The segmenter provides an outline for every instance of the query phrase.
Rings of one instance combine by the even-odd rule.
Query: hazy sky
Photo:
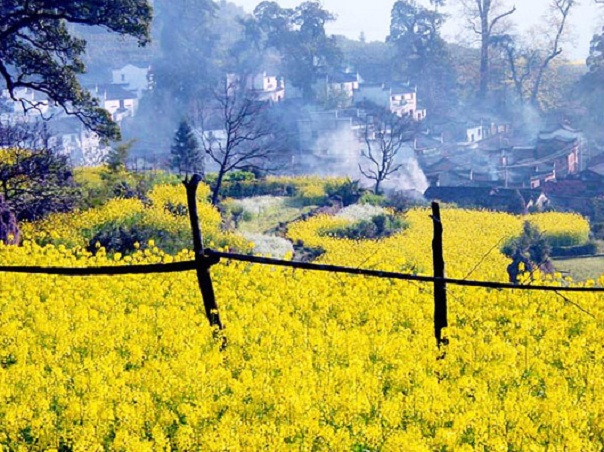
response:
[[[394,0],[322,0],[321,2],[325,8],[337,15],[337,21],[329,26],[328,33],[342,34],[355,39],[359,37],[359,33],[363,30],[368,40],[384,40],[389,31],[390,13]],[[572,27],[574,36],[573,43],[565,45],[564,50],[568,58],[575,59],[584,59],[589,53],[589,43],[595,31],[599,30],[604,20],[604,8],[596,6],[593,0],[580,0],[580,4],[573,13],[569,23]],[[506,0],[508,5],[516,5],[517,10],[513,17],[520,30],[536,25],[546,10],[549,0]],[[451,17],[445,31],[445,37],[452,38],[459,30],[459,24]],[[250,12],[261,0],[232,0],[243,7]],[[276,2],[284,7],[292,7],[300,4],[303,0],[279,0]],[[448,4],[454,4],[456,0],[449,0]]]

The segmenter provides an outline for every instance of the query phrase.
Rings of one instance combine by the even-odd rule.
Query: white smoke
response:
[[[312,152],[306,152],[300,163],[300,172],[307,174],[313,174],[325,176],[348,177],[354,180],[359,180],[364,187],[372,189],[376,181],[366,178],[359,169],[359,165],[367,170],[373,164],[361,153],[366,146],[351,129],[341,129],[328,134],[324,134],[315,140]],[[401,148],[396,157],[396,164],[402,165],[398,171],[388,176],[386,180],[381,183],[381,187],[388,192],[415,190],[423,194],[429,185],[412,148],[409,144]]]

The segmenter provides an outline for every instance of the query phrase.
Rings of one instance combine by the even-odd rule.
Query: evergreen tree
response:
[[[204,171],[203,156],[199,146],[199,143],[191,127],[187,121],[182,120],[174,137],[173,144],[171,148],[171,167],[177,169],[180,174],[184,172],[185,174],[194,173],[199,173],[203,176]]]

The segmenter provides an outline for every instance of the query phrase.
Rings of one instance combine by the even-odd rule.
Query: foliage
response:
[[[155,245],[155,239],[161,246],[163,251],[170,254],[176,254],[182,250],[191,247],[191,237],[181,231],[173,232],[155,228],[150,224],[145,224],[143,214],[139,213],[130,217],[124,218],[118,222],[112,221],[95,226],[91,232],[83,231],[83,235],[92,235],[87,244],[86,250],[94,254],[102,247],[105,252],[112,254],[119,253],[124,256],[130,255],[140,249],[144,250]]]
[[[382,206],[386,204],[386,197],[382,195],[370,192],[366,192],[359,198],[359,203],[363,204],[367,204],[375,206]]]
[[[154,91],[151,95],[165,107],[172,103],[181,111],[187,111],[192,100],[207,92],[219,75],[215,73],[214,49],[219,39],[218,35],[211,32],[211,22],[217,11],[217,5],[211,0],[160,0],[155,2],[155,21],[158,28],[157,33],[162,52],[160,57],[154,63]]]
[[[125,199],[121,198],[112,199],[101,206],[68,215],[52,215],[43,221],[23,225],[23,236],[40,244],[64,245],[70,247],[95,247],[97,241],[109,242],[114,249],[119,249],[119,242],[125,244],[119,253],[130,251],[133,244],[138,241],[141,246],[150,238],[155,240],[157,249],[174,253],[192,247],[190,224],[186,208],[187,202],[185,192],[181,185],[167,185],[163,184],[154,186],[148,194],[148,200],[144,203],[136,198]],[[205,245],[223,248],[227,247],[244,252],[250,251],[246,239],[221,230],[222,221],[219,212],[208,203],[209,188],[202,184],[198,190],[198,210],[201,218]],[[116,233],[117,238],[111,239],[112,231]]]
[[[103,168],[85,167],[87,168],[75,168],[74,173],[74,180],[82,194],[77,203],[78,208],[85,209],[99,207],[116,197],[129,198],[135,198],[147,201],[149,192],[157,185],[166,184],[171,185],[180,184],[181,180],[179,176],[162,171],[150,171],[138,173],[126,171],[112,173]]]
[[[230,173],[225,176],[225,182],[232,182],[251,181],[256,179],[255,173],[248,171],[240,170],[236,171]]]
[[[338,68],[341,58],[341,54],[334,37],[328,37],[325,31],[325,24],[335,20],[335,16],[323,8],[319,2],[313,1],[306,1],[294,8],[283,8],[275,1],[263,1],[256,6],[252,19],[246,22],[246,40],[254,44],[255,51],[266,51],[273,48],[280,54],[281,68],[288,82],[302,90],[304,98],[308,100],[313,100],[315,96],[312,85],[317,79],[320,72],[333,70]]]
[[[374,216],[369,220],[361,220],[345,226],[332,229],[322,233],[338,238],[346,238],[354,240],[367,239],[377,239],[387,237],[402,230],[406,226],[401,218],[396,215],[390,214],[380,214]]]
[[[576,246],[584,244],[588,241],[590,232],[590,226],[587,219],[578,214],[570,213],[548,212],[534,214],[530,216],[530,221],[540,229],[550,245],[555,247],[570,246]]]
[[[553,257],[585,256],[590,255],[595,255],[598,251],[598,246],[597,242],[591,240],[586,243],[581,245],[568,246],[552,247],[550,254]]]
[[[17,148],[0,149],[0,193],[19,221],[28,221],[40,219],[54,212],[65,212],[71,210],[75,205],[79,194],[72,177],[72,170],[66,156],[56,154],[49,149],[29,150]]]
[[[511,282],[517,283],[519,274],[522,270],[520,265],[524,265],[524,269],[532,273],[537,269],[545,271],[551,270],[552,266],[550,259],[551,247],[548,241],[535,225],[531,224],[528,220],[524,222],[522,234],[518,237],[513,239],[504,244],[502,251],[506,256],[510,257],[513,261],[508,268]]]
[[[182,120],[174,136],[173,143],[171,147],[171,167],[177,169],[180,174],[184,173],[187,174],[200,173],[203,177],[204,169],[204,157],[198,140],[195,135],[193,130],[188,122],[184,120]]]
[[[445,15],[439,12],[437,8],[429,9],[417,4],[414,0],[399,0],[394,3],[391,14],[390,33],[386,41],[395,48],[397,66],[393,75],[395,80],[411,79],[418,85],[418,96],[432,112],[446,113],[455,102],[455,77],[452,60],[444,40],[440,34],[440,30],[445,20]]]
[[[142,46],[149,38],[152,9],[146,0],[102,0],[98,1],[80,0],[61,2],[7,0],[2,2],[0,13],[0,73],[13,100],[20,100],[26,109],[36,108],[36,103],[19,97],[19,89],[28,88],[43,93],[69,113],[74,114],[89,128],[104,138],[118,139],[120,135],[119,128],[111,119],[109,113],[99,107],[98,101],[80,85],[76,77],[86,71],[82,58],[86,49],[86,41],[72,36],[67,24],[78,24],[103,28],[114,33],[134,36]]]
[[[352,180],[348,178],[342,183],[335,182],[330,184],[327,184],[325,190],[327,195],[331,198],[340,201],[343,207],[356,203],[366,191],[360,186],[359,180]]]
[[[126,170],[126,166],[130,151],[134,143],[134,139],[124,143],[120,143],[111,148],[107,156],[105,163],[108,173],[118,173]]]

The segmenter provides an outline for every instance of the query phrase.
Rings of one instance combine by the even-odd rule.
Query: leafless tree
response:
[[[402,168],[404,164],[397,162],[397,157],[407,142],[412,139],[412,126],[410,118],[402,118],[385,110],[383,111],[373,111],[366,116],[364,131],[365,148],[361,154],[364,159],[364,164],[359,164],[359,170],[366,178],[375,182],[374,192],[379,195],[381,184],[391,176]]]
[[[560,46],[566,23],[568,17],[572,8],[577,4],[576,0],[551,0],[550,7],[552,14],[550,21],[556,28],[556,32],[550,43],[549,53],[545,55],[538,69],[533,85],[531,96],[531,103],[537,107],[539,92],[545,71],[553,60],[561,54],[563,50]]]
[[[242,89],[240,84],[226,82],[214,94],[214,101],[210,108],[204,108],[200,116],[201,141],[202,149],[208,157],[218,165],[218,172],[216,181],[213,187],[211,200],[213,204],[217,204],[219,197],[219,192],[225,177],[230,172],[243,169],[270,172],[279,169],[280,154],[282,149],[276,136],[276,129],[272,122],[266,118],[267,103],[260,101],[254,96]]]
[[[577,4],[576,0],[551,0],[549,6],[549,13],[546,17],[540,33],[534,33],[545,37],[545,41],[540,41],[533,36],[529,39],[523,41],[520,37],[509,34],[503,34],[492,37],[491,41],[495,47],[501,50],[509,68],[509,77],[513,82],[516,94],[520,102],[529,102],[537,108],[541,107],[539,97],[545,76],[553,60],[562,53],[561,45],[567,20],[572,8]]]
[[[459,0],[466,14],[469,27],[473,32],[479,36],[480,42],[480,68],[479,97],[483,100],[487,95],[489,83],[489,51],[492,44],[491,40],[492,36],[497,33],[498,27],[502,25],[502,20],[517,11],[514,5],[511,9],[505,8],[504,0]]]

